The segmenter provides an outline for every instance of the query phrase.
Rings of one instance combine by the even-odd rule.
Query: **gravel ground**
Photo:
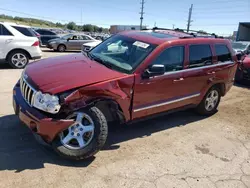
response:
[[[20,76],[22,70],[14,70],[6,66],[0,66],[0,139],[0,187],[59,187],[63,188],[76,187],[92,188],[99,187],[105,188],[112,187],[118,188],[122,187],[137,188],[174,188],[195,188],[239,188],[250,187],[250,89],[235,85],[222,100],[217,113],[209,118],[205,118],[194,114],[191,110],[177,113],[124,127],[118,127],[111,130],[105,148],[90,160],[78,162],[68,161],[60,158],[52,152],[42,147],[36,142],[28,129],[21,125],[17,117],[13,115],[12,104],[12,88]],[[62,54],[45,50],[44,57],[54,56]]]

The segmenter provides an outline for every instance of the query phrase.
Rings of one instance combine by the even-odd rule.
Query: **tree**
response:
[[[64,27],[62,26],[64,25],[59,22],[57,22],[56,25],[58,27]]]
[[[202,30],[199,30],[198,33],[203,34],[207,34],[207,32]]]
[[[83,27],[83,31],[89,32],[93,32],[94,30],[94,29],[93,25],[89,24],[84,24],[86,25],[83,25],[82,29]]]
[[[78,29],[77,28],[76,23],[74,22],[69,22],[67,25],[67,29],[74,30]]]

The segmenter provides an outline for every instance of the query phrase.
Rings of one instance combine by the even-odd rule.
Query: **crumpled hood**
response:
[[[55,94],[75,88],[84,86],[108,80],[113,79],[124,76],[125,74],[117,72],[106,67],[96,62],[91,60],[85,56],[80,53],[79,54],[75,54],[44,59],[30,64],[26,67],[25,73],[28,77],[28,78],[34,86],[36,88],[45,93]]]

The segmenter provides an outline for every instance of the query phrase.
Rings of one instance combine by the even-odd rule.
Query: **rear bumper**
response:
[[[13,92],[13,106],[15,113],[19,118],[27,127],[31,129],[31,131],[42,138],[45,142],[49,143],[54,140],[57,135],[62,131],[66,129],[75,122],[72,120],[54,119],[49,117],[45,115],[41,112],[33,107],[29,106],[22,96],[19,85],[19,83],[14,87]]]

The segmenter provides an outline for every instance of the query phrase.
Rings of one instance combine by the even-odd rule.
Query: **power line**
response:
[[[143,16],[145,14],[144,11],[144,7],[145,1],[143,0],[141,2],[141,9],[140,16],[141,14],[140,19],[140,29],[142,30]]]

